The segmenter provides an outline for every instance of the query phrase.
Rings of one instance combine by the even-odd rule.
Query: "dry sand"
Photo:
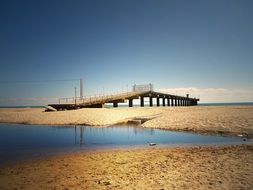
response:
[[[143,124],[144,127],[159,128],[163,129],[176,130],[189,131],[207,133],[217,132],[221,133],[232,134],[236,134],[245,133],[252,136],[253,134],[253,106],[242,106],[220,107],[199,107],[185,108],[173,109],[166,111],[159,117],[149,121]]]
[[[166,148],[168,149],[151,148],[139,150],[117,150],[106,152],[80,153],[79,154],[60,156],[45,160],[32,162],[0,169],[0,189],[29,189],[33,190],[40,189],[84,189],[88,190],[103,189],[120,189],[124,190],[131,189],[155,189],[160,190],[175,189],[180,190],[188,189],[241,190],[253,190],[253,145],[242,145],[241,146],[219,147],[202,147],[180,148]]]
[[[213,132],[237,134],[244,133],[251,135],[253,134],[253,106],[226,106],[208,107],[197,106],[193,107],[165,107],[123,108],[110,109],[102,108],[82,109],[69,111],[49,112],[44,112],[44,109],[0,109],[0,123],[10,123],[33,124],[58,125],[79,124],[84,125],[103,126],[126,122],[135,118],[150,118],[152,119],[142,124],[143,127],[167,129],[170,130],[177,130],[207,133]]]

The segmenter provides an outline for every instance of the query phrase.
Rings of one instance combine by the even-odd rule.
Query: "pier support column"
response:
[[[185,99],[183,99],[183,106],[185,106]]]
[[[171,105],[173,108],[174,105],[174,101],[172,96],[171,98]]]
[[[118,107],[118,102],[113,102],[113,107]]]
[[[165,98],[163,98],[163,106],[165,106]]]
[[[171,99],[167,98],[167,106],[170,106],[170,100]]]
[[[129,99],[129,107],[133,107],[133,99]]]
[[[149,97],[149,104],[151,108],[153,105],[153,98],[151,97]]]
[[[140,106],[143,107],[144,107],[144,97],[140,97]]]
[[[157,107],[159,107],[160,106],[159,97],[157,97]]]
[[[173,99],[175,100],[175,106],[178,106],[178,102],[177,98]]]
[[[184,100],[180,99],[180,106],[183,106],[183,101]]]

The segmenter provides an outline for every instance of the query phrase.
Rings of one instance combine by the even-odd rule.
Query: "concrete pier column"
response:
[[[133,107],[133,99],[129,99],[129,107]]]
[[[183,106],[183,101],[184,100],[180,99],[180,106]]]
[[[144,107],[144,97],[140,97],[140,106],[143,107]]]
[[[149,102],[151,108],[153,105],[153,98],[151,97],[149,97]]]
[[[171,99],[171,106],[174,106],[174,101],[172,96]]]
[[[185,106],[185,99],[183,99],[183,106]]]
[[[159,108],[160,104],[159,99],[161,98],[157,97],[157,105]]]
[[[165,98],[163,98],[163,106],[165,106]]]
[[[178,106],[178,101],[176,97],[175,100],[175,106]]]
[[[171,99],[167,98],[167,106],[170,106],[170,100]]]
[[[186,106],[189,106],[189,99],[187,99],[186,102]]]
[[[118,107],[118,102],[113,102],[113,107]]]

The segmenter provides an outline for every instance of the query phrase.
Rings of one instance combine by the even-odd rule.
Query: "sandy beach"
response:
[[[0,170],[0,189],[92,189],[126,189],[165,189],[213,189],[217,190],[221,189],[238,190],[238,189],[249,190],[253,189],[253,146],[245,145],[240,146],[218,147],[199,147],[177,148],[155,148],[124,150],[114,150],[105,152],[82,153],[71,155],[59,156],[45,160],[35,161],[5,168]]]
[[[124,108],[108,109],[104,108],[92,109],[82,109],[69,111],[49,112],[44,112],[44,109],[0,109],[0,123],[38,124],[47,125],[81,125],[104,126],[127,122],[136,119],[151,119],[142,124],[143,127],[166,129],[167,130],[175,130],[205,133],[213,133],[238,134],[245,133],[249,135],[253,135],[253,106],[215,106],[211,107],[197,106],[195,107],[152,107],[154,108],[146,107],[142,108],[138,107],[130,108]]]
[[[221,146],[184,147],[176,148],[162,148],[156,147],[110,150],[103,150],[62,155],[39,160],[35,160],[4,167],[0,169],[0,189],[120,189],[206,189],[240,189],[249,190],[253,189],[253,145],[244,145],[230,146]],[[253,134],[253,106],[202,107],[190,107],[128,108],[106,109],[83,109],[70,111],[52,112],[44,112],[44,109],[0,109],[0,123],[7,123],[35,124],[52,125],[74,125],[78,124],[85,125],[92,125],[95,127],[103,127],[119,123],[124,123],[134,120],[148,120],[141,125],[144,127],[171,130],[188,131],[200,133],[225,133],[234,135],[244,133],[248,134],[249,136]]]

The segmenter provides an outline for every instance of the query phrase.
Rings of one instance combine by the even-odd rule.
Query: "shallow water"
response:
[[[228,137],[203,135],[179,132],[173,132],[156,129],[141,128],[141,127],[125,125],[119,126],[113,126],[104,128],[100,128],[85,126],[51,126],[29,125],[12,125],[0,124],[0,165],[10,162],[23,161],[23,160],[32,159],[71,152],[87,150],[113,148],[136,147],[148,147],[150,143],[155,143],[159,146],[177,146],[200,145],[206,145],[213,144],[217,145],[228,144],[240,144],[244,143],[241,137]]]

